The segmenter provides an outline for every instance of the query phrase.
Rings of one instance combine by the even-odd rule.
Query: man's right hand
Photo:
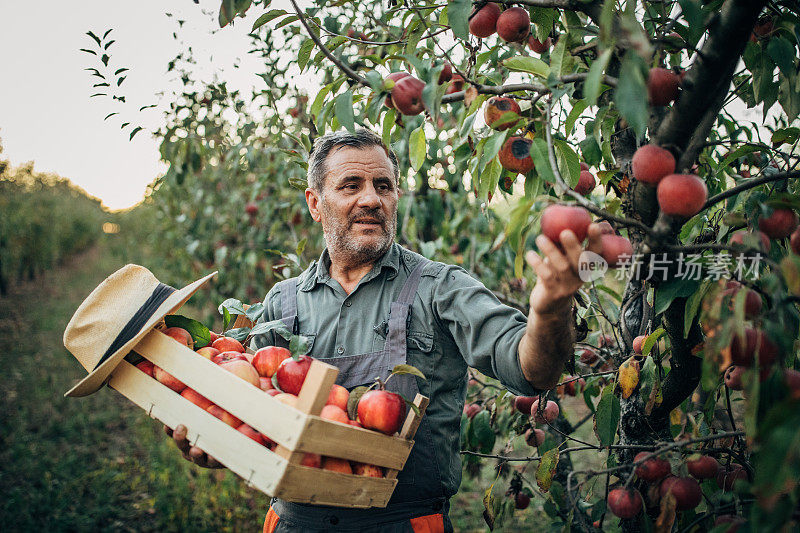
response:
[[[215,459],[196,446],[191,446],[187,438],[187,429],[185,425],[180,424],[173,430],[165,425],[164,429],[167,435],[171,437],[175,442],[178,448],[182,453],[185,459],[191,461],[201,467],[206,468],[212,468],[217,469],[225,467]]]

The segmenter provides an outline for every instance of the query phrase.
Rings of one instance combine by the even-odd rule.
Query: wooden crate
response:
[[[323,419],[318,416],[338,375],[338,368],[315,360],[311,366],[295,407],[286,405],[159,331],[154,329],[133,350],[227,411],[279,444],[273,452],[257,443],[125,361],[112,373],[109,385],[172,429],[181,423],[187,427],[189,443],[201,448],[260,491],[288,501],[357,508],[386,507],[396,484],[397,472],[402,469],[413,445],[413,438],[428,402],[426,397],[418,394],[414,401],[420,411],[419,415],[410,409],[399,436],[389,436],[376,432]],[[386,478],[375,478],[306,467],[299,464],[304,453],[313,453],[382,466],[386,469]]]

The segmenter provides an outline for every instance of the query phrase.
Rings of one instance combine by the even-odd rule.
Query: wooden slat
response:
[[[299,393],[296,408],[303,413],[311,413],[318,415],[328,399],[331,387],[335,382],[338,372],[337,368],[317,360],[313,360]],[[277,454],[291,464],[299,464],[305,454],[304,452],[296,451],[296,447],[290,449],[280,445],[274,450]]]
[[[397,481],[392,479],[366,477],[299,466],[289,464],[285,474],[276,492],[275,497],[299,503],[311,503],[319,505],[330,505],[356,508],[383,507],[387,505]]]
[[[175,428],[179,424],[184,424],[188,431],[187,438],[193,445],[197,445],[257,489],[271,495],[276,492],[279,482],[287,467],[286,461],[236,430],[147,375],[126,361],[122,361],[112,375],[109,385],[148,412],[150,416],[157,419],[171,428]]]
[[[369,464],[373,464],[389,468],[402,468],[408,456],[413,445],[413,441],[388,436],[377,432],[343,424],[311,416],[305,430],[295,448],[306,452],[343,458]]]
[[[299,411],[271,397],[258,388],[227,371],[160,332],[153,330],[133,350],[162,368],[201,394],[283,446],[294,449],[307,422],[307,416]]]
[[[409,412],[402,428],[399,434],[401,438],[410,439],[414,437],[424,415],[426,409],[429,402],[428,398],[418,393],[412,403],[420,410],[418,415],[413,409],[409,409]],[[395,479],[400,471],[395,469],[386,471],[386,478],[391,479]]]

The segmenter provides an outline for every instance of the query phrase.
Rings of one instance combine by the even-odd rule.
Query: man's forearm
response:
[[[545,315],[539,315],[532,311],[529,316],[526,331],[520,342],[518,350],[519,361],[525,378],[537,388],[545,390],[553,388],[557,383],[567,359],[573,355],[575,336],[572,317],[572,304],[567,305],[562,312]]]

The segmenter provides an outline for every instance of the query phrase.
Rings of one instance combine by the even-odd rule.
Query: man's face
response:
[[[346,147],[336,147],[328,156],[326,162],[327,171],[321,197],[315,190],[307,189],[306,196],[312,218],[322,224],[327,246],[331,254],[358,264],[373,262],[382,256],[392,244],[396,232],[399,191],[394,181],[392,162],[380,146],[357,148]]]

